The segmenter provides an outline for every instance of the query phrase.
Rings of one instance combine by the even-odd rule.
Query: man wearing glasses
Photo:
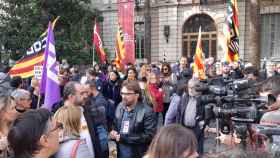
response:
[[[118,158],[142,158],[148,147],[155,133],[156,127],[156,116],[151,107],[142,103],[141,90],[139,85],[137,81],[125,81],[122,86],[121,92],[122,98],[122,102],[118,106],[115,113],[114,128],[110,133],[111,139],[116,141],[117,147]]]
[[[200,155],[202,158],[203,153],[204,133],[205,122],[204,121],[204,105],[212,101],[210,98],[208,99],[205,98],[199,90],[198,92],[196,88],[200,83],[199,79],[193,78],[192,79],[188,81],[188,84],[187,89],[182,96],[180,102],[178,106],[176,118],[176,122],[193,131],[197,139],[198,145],[197,151]]]
[[[21,157],[44,158],[48,158],[57,152],[59,148],[59,131],[63,128],[62,124],[54,121],[51,116],[51,113],[46,109],[41,108],[37,110],[30,110],[24,113],[19,117],[15,120],[10,130],[8,135],[8,139],[10,146],[14,153],[14,157]]]

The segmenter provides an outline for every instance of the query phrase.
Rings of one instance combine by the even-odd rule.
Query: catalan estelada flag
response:
[[[99,58],[100,63],[105,63],[107,56],[106,58],[106,54],[103,47],[102,41],[100,36],[99,27],[96,21],[95,22],[94,29],[93,40],[92,38],[93,42],[93,43],[95,47],[96,52]]]
[[[199,28],[199,33],[197,43],[194,59],[193,71],[195,76],[199,78],[201,80],[205,80],[206,78],[205,68],[204,61],[204,57],[202,49],[201,32],[201,28]]]
[[[228,46],[226,54],[226,61],[229,62],[233,62],[238,61],[239,57],[239,26],[238,15],[237,0],[228,0],[227,6],[227,14],[228,14],[226,19],[227,27],[226,38],[227,36],[227,46]]]
[[[24,56],[19,60],[16,63],[11,69],[9,72],[10,76],[12,77],[16,76],[20,76],[23,78],[28,78],[34,76],[34,66],[42,66],[44,61],[44,54],[46,43],[47,38],[46,35],[47,35],[46,30],[40,37],[27,51],[25,56]],[[52,27],[54,28],[57,20],[60,18],[58,16],[52,23]]]
[[[124,37],[122,29],[120,25],[118,25],[117,33],[116,37],[116,41],[115,56],[115,63],[118,68],[123,68],[124,64],[123,65],[123,60],[125,57],[125,52]]]

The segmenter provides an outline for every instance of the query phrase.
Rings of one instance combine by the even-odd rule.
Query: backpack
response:
[[[9,78],[8,74],[5,78],[6,79],[1,80],[0,83],[0,96],[10,96],[10,95],[13,90],[13,89],[10,85]]]

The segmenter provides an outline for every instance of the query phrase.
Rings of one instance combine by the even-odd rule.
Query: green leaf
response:
[[[0,43],[5,45],[5,49],[12,51],[10,58],[17,59],[24,55],[26,50],[32,45],[47,28],[48,21],[53,20],[58,16],[62,17],[58,20],[54,30],[55,34],[56,50],[57,50],[59,59],[65,58],[69,60],[70,64],[92,64],[92,57],[91,48],[87,48],[92,46],[91,40],[93,24],[93,19],[100,14],[97,10],[91,11],[81,5],[82,2],[87,5],[91,5],[91,0],[40,0],[42,1],[34,0],[3,0],[0,4],[0,10],[3,10],[3,13],[0,13]]]

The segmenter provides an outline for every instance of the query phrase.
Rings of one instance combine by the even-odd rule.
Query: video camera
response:
[[[221,85],[211,81],[207,82],[206,80],[202,81],[196,86],[196,90],[202,92],[203,94],[208,93],[213,94],[219,96],[235,95],[239,95],[243,93],[244,91],[256,86],[253,82],[245,79],[239,80],[233,80],[229,78],[223,78],[222,81],[223,84]],[[249,94],[251,95],[255,94],[255,92],[251,90]]]
[[[269,138],[269,144],[268,149],[272,154],[273,152],[274,157],[280,157],[280,126],[278,125],[261,125],[257,124],[253,126],[253,128],[257,134],[265,135],[265,136]]]
[[[210,120],[216,118],[219,122],[219,126],[217,125],[221,132],[225,134],[229,134],[233,130],[235,130],[241,138],[246,138],[246,134],[247,128],[247,124],[256,123],[260,120],[260,115],[259,110],[265,106],[267,102],[267,98],[262,98],[255,94],[257,93],[252,89],[256,85],[250,81],[246,80],[236,80],[234,81],[230,79],[227,79],[222,82],[226,84],[224,86],[212,84],[209,82],[201,82],[196,88],[196,90],[202,92],[203,95],[212,95],[213,102],[205,106],[205,120],[206,124],[210,122]]]
[[[263,134],[269,137],[275,135],[279,135],[280,137],[280,126],[278,125],[263,125],[257,124],[253,126],[255,127],[254,128],[257,134],[258,133]]]

